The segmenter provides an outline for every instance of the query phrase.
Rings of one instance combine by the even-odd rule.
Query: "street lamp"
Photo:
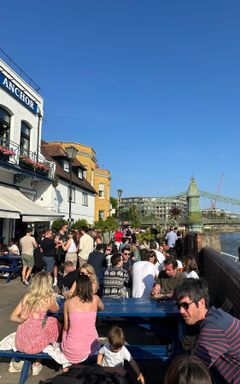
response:
[[[69,160],[69,172],[70,176],[69,185],[69,201],[68,199],[69,205],[68,223],[68,227],[69,229],[71,228],[72,216],[71,208],[72,206],[72,166],[74,159],[76,156],[78,152],[78,151],[75,147],[71,146],[65,148],[66,153]]]
[[[122,189],[118,189],[117,191],[118,197],[118,215],[119,223],[121,218],[120,213],[120,208],[121,198],[123,191]]]

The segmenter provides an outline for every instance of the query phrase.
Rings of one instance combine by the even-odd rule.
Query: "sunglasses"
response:
[[[193,301],[189,303],[187,302],[176,303],[176,305],[178,309],[179,311],[181,307],[185,310],[188,310],[190,305],[195,302]]]
[[[124,255],[130,255],[130,253],[128,252],[124,252]]]

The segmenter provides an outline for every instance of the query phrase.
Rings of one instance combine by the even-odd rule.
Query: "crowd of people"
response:
[[[26,235],[19,240],[23,266],[22,273],[22,281],[29,289],[11,315],[11,320],[19,324],[16,335],[16,349],[26,353],[40,353],[49,343],[60,341],[62,352],[66,359],[63,369],[67,371],[72,364],[83,362],[91,355],[98,352],[97,363],[103,366],[123,367],[124,360],[129,362],[136,375],[136,379],[144,383],[144,377],[136,363],[125,346],[123,330],[118,327],[111,328],[108,334],[108,342],[100,347],[96,324],[97,311],[105,309],[101,297],[128,297],[161,300],[174,299],[186,325],[187,332],[192,325],[195,329],[197,336],[190,350],[192,356],[178,359],[171,364],[166,374],[164,383],[211,383],[210,368],[224,383],[240,383],[240,350],[239,343],[240,321],[221,310],[210,306],[207,284],[199,276],[197,263],[194,255],[184,255],[183,239],[177,228],[170,228],[161,241],[152,229],[152,241],[139,243],[135,233],[129,225],[125,229],[119,228],[105,244],[103,236],[93,237],[86,227],[79,231],[69,231],[65,223],[54,236],[52,229],[47,230],[37,243],[33,236],[32,229],[28,229]],[[56,286],[65,299],[63,323],[61,327],[56,318],[47,316],[47,311],[58,312],[59,308],[54,290]],[[37,248],[41,259],[40,268],[30,283],[30,278],[34,264],[34,252]],[[16,372],[22,369],[21,362],[12,360],[9,367],[9,372]],[[32,368],[32,374],[37,375],[42,369],[41,361],[35,361]],[[185,381],[179,378],[185,376]]]

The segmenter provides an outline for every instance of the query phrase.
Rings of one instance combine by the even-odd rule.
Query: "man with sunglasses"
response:
[[[222,378],[227,383],[240,384],[240,321],[229,314],[218,308],[209,306],[209,296],[207,284],[204,280],[188,278],[184,280],[180,285],[175,288],[174,295],[177,305],[185,323],[190,326],[194,326],[198,328],[198,335],[196,343],[192,350],[192,354],[200,358],[206,365],[212,371],[213,375],[218,375],[218,384]]]

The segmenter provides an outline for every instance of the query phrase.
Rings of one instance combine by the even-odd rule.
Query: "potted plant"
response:
[[[33,160],[26,156],[20,156],[19,161],[19,165],[24,168],[27,168],[31,170],[34,170],[35,162]]]
[[[14,151],[9,149],[9,148],[2,146],[0,146],[0,160],[5,160],[5,161],[9,160],[10,155],[11,156],[15,156],[15,152]]]
[[[36,162],[35,165],[35,171],[40,174],[44,175],[48,175],[50,170],[50,168],[45,164],[40,162]]]

